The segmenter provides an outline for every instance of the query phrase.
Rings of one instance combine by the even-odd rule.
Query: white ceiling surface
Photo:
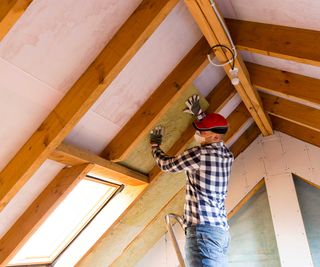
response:
[[[14,197],[8,204],[0,214],[0,239],[6,232],[22,214],[50,182],[58,173],[64,166],[64,165],[47,159],[32,177]]]
[[[319,18],[320,14],[320,0],[301,0],[297,1],[287,0],[267,0],[269,1],[261,0],[216,0],[217,3],[225,17],[257,22],[273,24],[299,28],[318,30],[320,29],[320,22]]]

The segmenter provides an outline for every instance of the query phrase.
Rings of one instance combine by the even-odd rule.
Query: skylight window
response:
[[[87,178],[80,181],[79,183],[65,199],[59,205],[32,236],[28,241],[10,262],[9,266],[15,266],[29,264],[40,264],[52,263],[55,259],[68,245],[107,202],[119,187],[118,185],[113,184],[100,180]]]

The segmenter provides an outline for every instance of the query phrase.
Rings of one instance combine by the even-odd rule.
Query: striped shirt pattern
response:
[[[187,150],[180,155],[173,157],[168,156],[158,147],[152,147],[152,153],[158,165],[163,171],[174,172],[186,171],[186,199],[184,207],[184,221],[185,227],[201,224],[216,226],[228,230],[227,216],[225,206],[225,201],[227,194],[228,181],[230,176],[231,168],[234,158],[229,149],[222,142],[198,146]]]

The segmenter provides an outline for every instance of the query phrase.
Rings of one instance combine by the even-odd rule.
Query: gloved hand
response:
[[[164,128],[162,126],[158,126],[156,127],[151,131],[149,136],[150,140],[151,147],[152,146],[160,146],[162,142],[162,137],[164,133]]]
[[[198,120],[202,120],[205,116],[205,114],[202,110],[200,106],[199,99],[200,101],[200,99],[199,95],[192,95],[192,96],[188,98],[188,99],[185,103],[187,107],[182,111],[188,113],[189,113],[196,117]]]

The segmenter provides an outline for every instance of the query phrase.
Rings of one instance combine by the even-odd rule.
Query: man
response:
[[[234,159],[232,154],[223,142],[223,137],[228,129],[228,123],[224,117],[215,113],[206,115],[201,109],[199,102],[199,96],[195,95],[188,99],[186,103],[187,107],[184,111],[193,114],[197,119],[192,123],[196,131],[195,138],[201,145],[187,150],[180,155],[173,157],[169,157],[160,149],[163,133],[163,128],[159,126],[154,129],[150,134],[150,142],[152,149],[152,154],[158,165],[163,171],[174,172],[186,171],[186,196],[184,210],[184,220],[186,236],[186,263],[188,267],[222,267],[227,266],[227,252],[230,242],[229,229],[225,207],[225,200],[227,193],[227,187],[232,163]]]

